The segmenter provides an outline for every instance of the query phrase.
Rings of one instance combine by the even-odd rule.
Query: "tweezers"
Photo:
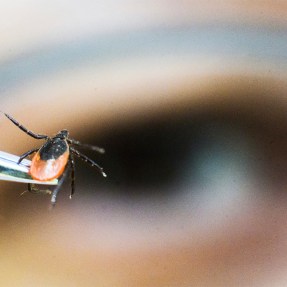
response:
[[[26,159],[22,160],[20,164],[18,164],[19,157],[15,155],[1,151],[0,152],[0,180],[18,182],[25,183],[38,184],[53,185],[57,185],[59,180],[55,179],[50,181],[41,181],[35,180],[30,176],[29,172],[29,168],[31,164],[31,161]]]

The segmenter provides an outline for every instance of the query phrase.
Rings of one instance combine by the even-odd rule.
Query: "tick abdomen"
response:
[[[52,138],[46,142],[43,146],[36,154],[33,158],[30,169],[30,173],[33,179],[44,181],[51,180],[59,177],[64,171],[69,158],[69,147],[66,141],[62,139],[58,138]]]

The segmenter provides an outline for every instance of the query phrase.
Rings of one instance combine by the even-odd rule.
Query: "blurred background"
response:
[[[76,191],[73,199],[69,201],[70,181],[66,181],[59,195],[56,207],[51,210],[49,196],[30,194],[19,195],[28,187],[22,184],[1,182],[0,200],[0,286],[136,286],[140,287],[183,286],[287,286],[287,196],[286,192],[287,126],[287,3],[283,1],[130,1],[126,0],[116,1],[20,1],[2,1],[0,12],[0,84],[1,110],[13,116],[25,126],[35,132],[52,135],[65,128],[69,129],[71,137],[84,142],[101,146],[107,150],[105,155],[82,151],[103,166],[108,176],[105,180],[95,170],[79,160],[76,161]],[[1,131],[1,150],[19,155],[43,142],[29,137],[18,129],[2,115],[0,123]]]

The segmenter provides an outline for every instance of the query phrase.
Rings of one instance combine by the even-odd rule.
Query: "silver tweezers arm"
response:
[[[59,180],[55,179],[51,181],[40,181],[32,179],[32,178],[29,173],[29,168],[31,164],[30,160],[25,159],[19,164],[17,163],[19,159],[19,157],[15,155],[0,151],[0,180],[17,182],[28,183],[40,184],[53,185],[57,185],[58,181]]]

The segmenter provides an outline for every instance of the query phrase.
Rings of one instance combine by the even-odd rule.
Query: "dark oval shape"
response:
[[[43,145],[39,151],[40,160],[47,161],[47,160],[56,159],[58,158],[66,152],[68,151],[69,147],[67,141],[64,139],[57,138],[54,138],[47,140],[47,142]]]

